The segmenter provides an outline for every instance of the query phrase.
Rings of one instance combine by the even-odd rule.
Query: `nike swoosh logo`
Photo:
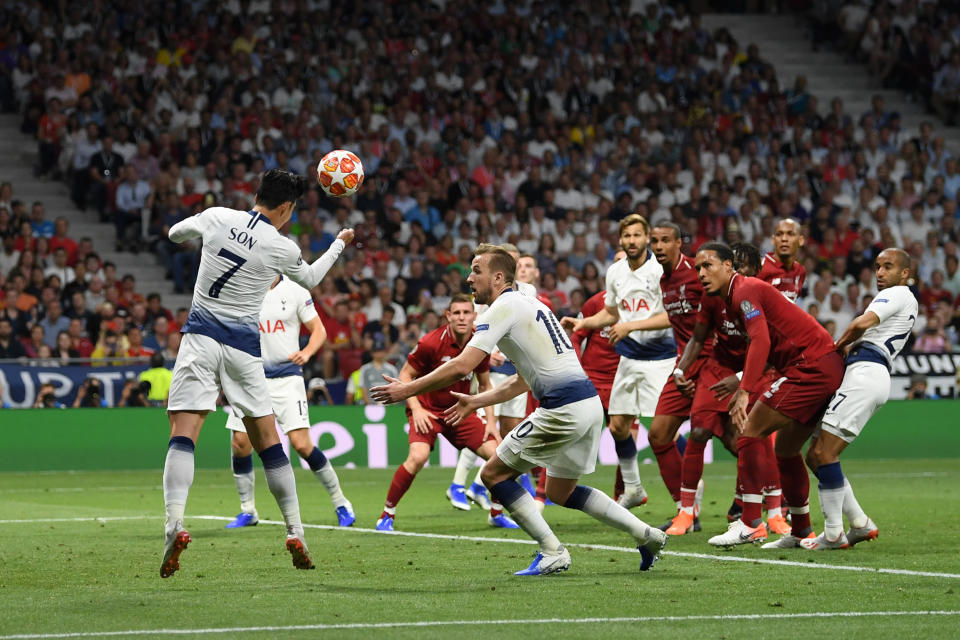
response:
[[[746,532],[748,533],[741,533],[739,536],[742,541],[747,541],[751,538],[753,534],[750,532]]]

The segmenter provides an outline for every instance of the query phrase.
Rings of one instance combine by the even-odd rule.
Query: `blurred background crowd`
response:
[[[957,245],[960,168],[932,119],[909,131],[878,94],[866,113],[850,113],[840,99],[809,92],[804,76],[783,78],[751,43],[737,42],[726,29],[707,30],[686,3],[663,0],[496,1],[485,3],[378,1],[349,6],[321,0],[117,1],[88,3],[7,2],[0,10],[0,107],[19,114],[21,130],[37,138],[35,175],[68,184],[76,210],[92,210],[114,227],[112,249],[155,255],[177,293],[191,291],[199,247],[169,243],[165,232],[173,224],[214,204],[249,210],[261,171],[277,167],[313,177],[318,160],[332,148],[350,149],[363,160],[367,179],[356,197],[336,201],[310,190],[283,232],[300,245],[307,261],[321,255],[341,227],[355,227],[358,240],[313,294],[328,333],[327,345],[309,366],[308,378],[349,379],[373,356],[399,365],[422,334],[438,326],[451,295],[464,290],[473,248],[478,242],[511,243],[537,260],[540,291],[558,315],[576,315],[585,300],[601,289],[617,243],[617,221],[631,212],[679,224],[689,253],[705,240],[749,241],[770,252],[775,220],[789,216],[801,222],[806,240],[799,257],[809,274],[800,304],[837,335],[876,295],[872,260],[884,247],[901,246],[913,256],[914,288],[922,306],[912,350],[948,354],[958,343],[960,288]],[[100,258],[92,239],[71,237],[71,211],[47,213],[43,202],[18,200],[16,183],[0,183],[0,359],[21,357],[51,361],[91,357],[101,364],[128,358],[175,357],[186,309],[166,309],[159,293],[138,291],[136,280]],[[949,3],[858,2],[813,12],[815,40],[860,58],[879,86],[899,88],[952,125],[960,102],[960,14]]]

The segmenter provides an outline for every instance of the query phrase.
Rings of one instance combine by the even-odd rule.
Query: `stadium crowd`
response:
[[[315,188],[305,197],[286,231],[310,260],[324,251],[342,226],[356,227],[358,243],[313,293],[329,338],[308,376],[347,379],[378,351],[399,366],[422,334],[436,327],[451,296],[463,290],[475,244],[511,242],[538,262],[540,291],[558,315],[576,315],[584,301],[600,289],[617,247],[617,221],[633,212],[681,225],[687,253],[708,240],[747,241],[771,252],[775,220],[791,216],[803,225],[805,240],[799,258],[809,274],[800,304],[837,336],[874,296],[872,261],[884,247],[903,246],[913,257],[914,282],[922,310],[914,351],[950,352],[958,342],[960,291],[957,243],[960,167],[931,122],[907,132],[878,95],[868,113],[849,113],[840,99],[812,95],[803,78],[780,78],[755,45],[739,44],[726,30],[708,31],[683,2],[633,0],[620,2],[367,3],[355,11],[331,3],[231,0],[219,2],[72,4],[61,13],[38,1],[13,3],[0,8],[0,103],[22,114],[22,129],[38,138],[36,175],[67,182],[78,209],[93,208],[116,228],[116,250],[153,252],[180,293],[191,289],[199,247],[172,244],[165,236],[169,226],[212,205],[250,209],[260,173],[275,166],[309,176],[329,149],[350,149],[363,159],[367,179],[355,198],[332,201]],[[133,280],[99,258],[89,238],[71,239],[68,213],[48,221],[42,201],[26,206],[9,182],[0,186],[0,358],[39,358],[176,356],[185,310],[166,310],[158,293],[142,296]],[[908,92],[919,91],[923,76],[888,61],[922,41],[937,64],[929,68],[931,99],[944,118],[954,117],[959,74],[957,15],[928,3],[904,1],[897,8],[850,5],[843,29],[864,34],[858,41],[875,73]]]

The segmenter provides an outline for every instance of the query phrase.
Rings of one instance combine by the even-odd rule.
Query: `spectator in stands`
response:
[[[46,305],[45,314],[36,326],[41,327],[43,331],[44,341],[51,349],[56,348],[59,334],[68,330],[70,321],[67,317],[63,315],[61,303],[58,299],[53,299]]]
[[[14,333],[14,328],[10,318],[6,315],[0,315],[0,359],[10,359],[27,357],[27,353],[23,345]]]
[[[130,250],[135,253],[139,252],[142,240],[144,216],[148,214],[153,202],[153,193],[147,181],[139,177],[137,169],[132,166],[127,166],[120,169],[123,180],[117,188],[116,197],[116,211],[114,215],[114,221],[116,232],[116,251]]]

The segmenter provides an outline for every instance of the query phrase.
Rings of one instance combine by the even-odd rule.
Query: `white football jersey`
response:
[[[534,396],[544,408],[550,409],[596,395],[596,391],[584,371],[568,338],[551,310],[538,300],[515,291],[508,291],[501,294],[479,318],[474,335],[468,345],[490,353],[497,347],[512,361],[520,376],[528,383]]]
[[[517,373],[516,368],[511,361],[507,358],[502,365],[495,365],[491,364],[490,371],[496,373],[511,376]],[[535,298],[537,297],[537,288],[532,284],[518,281],[514,281],[514,289],[523,295]],[[480,315],[488,308],[488,305],[475,305],[475,309],[477,313],[478,323]]]
[[[259,311],[264,298],[278,272],[284,274],[304,287],[311,288],[320,282],[344,248],[344,242],[336,239],[327,252],[312,264],[305,264],[295,243],[280,234],[267,217],[255,211],[243,211],[220,207],[213,207],[173,225],[169,232],[170,240],[177,243],[201,237],[203,244],[190,313],[181,332],[203,334],[227,345],[256,356],[261,354],[258,326]]]
[[[918,302],[908,287],[900,285],[887,288],[879,292],[866,310],[875,313],[880,320],[878,324],[866,330],[859,343],[869,343],[879,348],[891,365],[894,358],[900,353],[911,333],[918,315]]]
[[[664,271],[648,248],[646,260],[640,268],[632,270],[626,257],[612,264],[605,275],[606,288],[605,305],[610,306],[617,306],[621,323],[647,319],[665,311],[660,283]],[[619,355],[637,360],[656,360],[676,357],[677,348],[672,329],[668,327],[663,329],[634,331],[626,338],[618,342],[614,348]]]
[[[267,378],[277,378],[302,374],[302,368],[288,359],[289,355],[299,350],[300,325],[318,317],[311,295],[308,291],[288,278],[282,276],[277,285],[268,291],[263,301],[259,316],[260,340],[265,374]]]

